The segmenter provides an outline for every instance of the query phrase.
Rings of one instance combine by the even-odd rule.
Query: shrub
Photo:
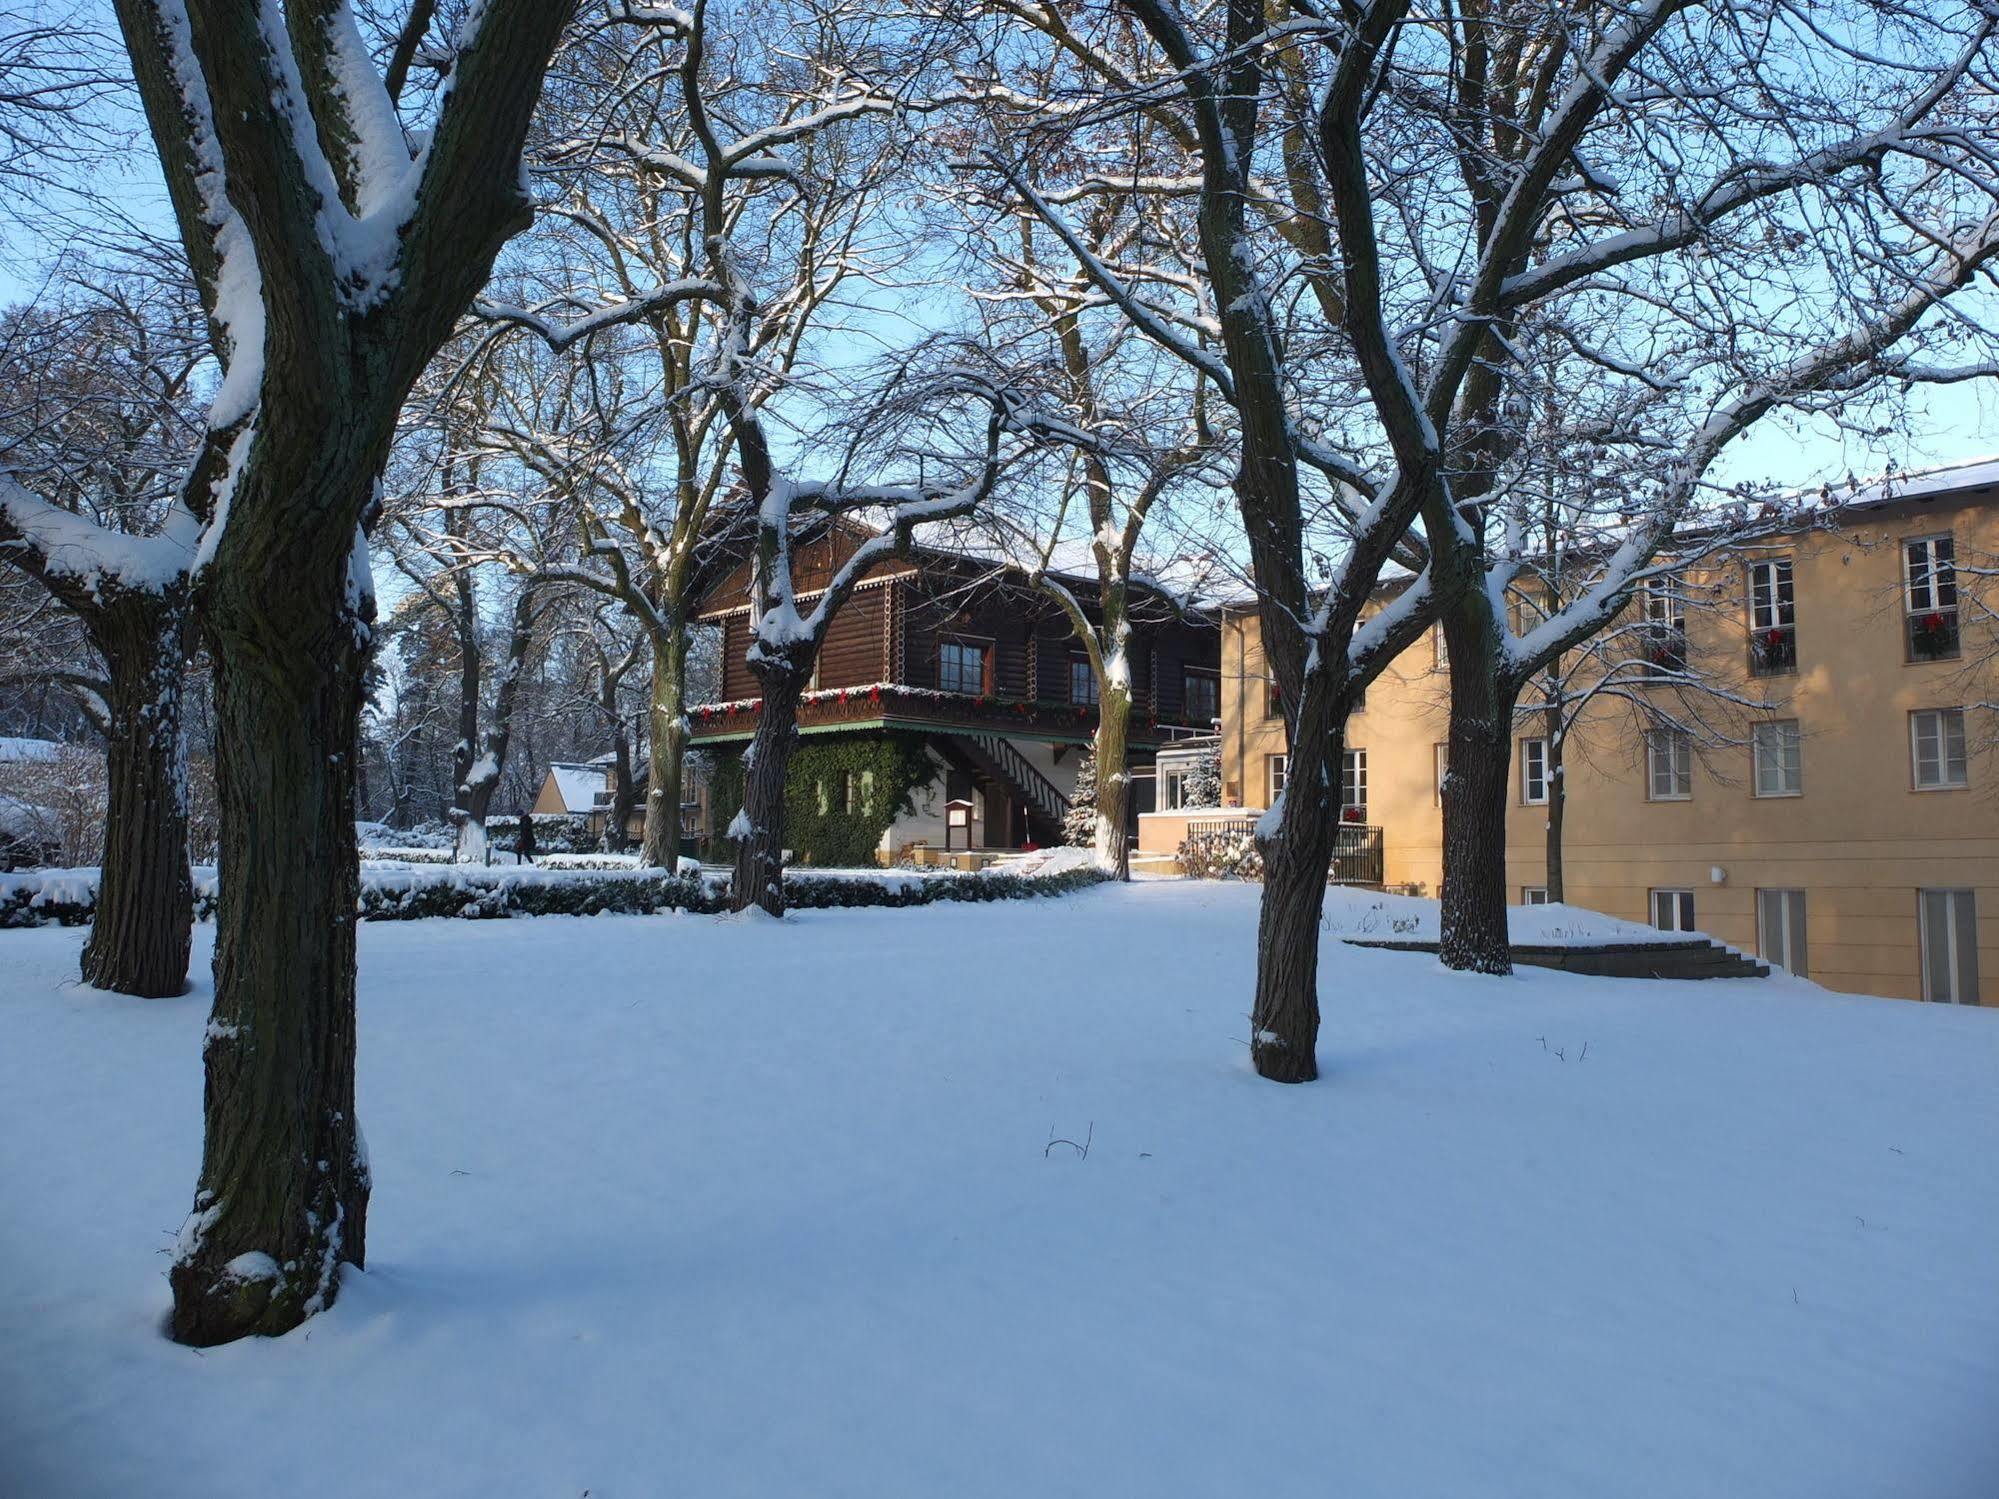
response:
[[[711,915],[727,909],[728,876],[635,869],[541,871],[511,867],[453,866],[448,869],[363,871],[358,913],[362,920],[391,921],[433,918],[490,919],[545,915],[651,914],[675,909]],[[795,908],[911,907],[946,901],[990,901],[1064,895],[1104,879],[1096,869],[1082,866],[1040,876],[993,870],[962,874],[840,873],[791,870],[785,876],[787,901]],[[83,868],[0,878],[0,928],[88,925],[94,912],[98,872]],[[195,919],[206,920],[214,916],[216,880],[212,867],[196,870]]]
[[[1176,857],[1184,874],[1192,878],[1213,879],[1234,878],[1260,882],[1263,874],[1261,858],[1252,833],[1246,829],[1193,830],[1179,846]]]

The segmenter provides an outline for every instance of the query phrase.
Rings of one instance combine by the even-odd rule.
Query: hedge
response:
[[[711,914],[727,909],[727,873],[669,874],[661,870],[572,871],[456,866],[446,870],[363,871],[358,913],[362,920],[383,921],[433,918],[492,919],[542,915],[649,914],[672,910]],[[1099,882],[1106,877],[1092,867],[1077,867],[1039,876],[990,869],[971,873],[843,873],[790,870],[785,875],[786,900],[793,908],[910,907],[948,901],[981,902],[1063,895]],[[0,929],[90,923],[96,894],[96,870],[59,870],[0,877]],[[216,881],[211,867],[196,870],[195,919],[214,918]]]

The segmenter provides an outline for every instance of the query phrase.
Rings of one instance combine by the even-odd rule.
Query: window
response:
[[[1447,670],[1449,665],[1448,645],[1442,624],[1438,623],[1431,627],[1434,655],[1434,664],[1437,670]]]
[[[938,674],[939,691],[978,695],[985,691],[987,654],[984,645],[962,641],[946,640],[939,643]]]
[[[1285,789],[1288,766],[1288,754],[1272,754],[1267,757],[1268,806],[1275,806],[1277,799]]]
[[[1648,796],[1651,800],[1682,800],[1691,798],[1692,743],[1690,734],[1681,730],[1662,729],[1650,731],[1647,736]]]
[[[859,787],[860,811],[871,811],[875,804],[875,774],[871,769],[860,772]]]
[[[1805,891],[1795,889],[1759,889],[1756,893],[1758,952],[1767,962],[1799,977],[1807,977]]]
[[[1522,906],[1543,906],[1549,904],[1549,895],[1547,887],[1522,886]]]
[[[1220,717],[1219,677],[1208,673],[1190,670],[1184,672],[1182,681],[1184,711],[1189,724],[1206,725]]]
[[[1521,799],[1524,804],[1539,805],[1547,803],[1549,798],[1548,775],[1548,742],[1544,737],[1521,740]]]
[[[1789,557],[1752,563],[1749,571],[1751,667],[1753,675],[1775,675],[1796,669],[1796,630],[1793,567]]]
[[[1188,772],[1181,770],[1169,770],[1161,776],[1161,810],[1169,811],[1183,809],[1186,805],[1186,787]]]
[[[1979,1004],[1975,895],[1970,889],[1926,889],[1918,891],[1922,995],[1926,1001]]]
[[[1087,656],[1074,655],[1070,658],[1069,675],[1069,699],[1072,704],[1095,706],[1099,703],[1099,693],[1097,677]]]
[[[1953,537],[1945,535],[1907,540],[1903,549],[1908,658],[1912,661],[1933,661],[1957,656],[1959,643]]]
[[[1368,794],[1368,775],[1367,752],[1365,748],[1349,748],[1342,751],[1341,818],[1344,822],[1363,823],[1367,822]]]
[[[1685,629],[1685,603],[1679,580],[1666,575],[1645,580],[1643,599],[1644,630],[1641,648],[1647,676],[1669,675],[1684,672],[1687,660],[1687,645]]]
[[[1283,717],[1281,693],[1279,686],[1275,681],[1266,681],[1265,686],[1265,718],[1276,719]]]
[[[1802,793],[1801,734],[1797,720],[1778,720],[1754,724],[1752,732],[1753,795],[1760,797],[1796,796]]]
[[[1958,789],[1969,785],[1963,709],[1948,708],[1916,711],[1910,715],[1912,748],[1913,784],[1917,790]]]
[[[1688,889],[1656,889],[1651,892],[1652,924],[1659,930],[1670,932],[1690,932],[1695,930],[1693,892]]]
[[[861,776],[859,772],[850,770],[844,773],[844,812],[850,816],[857,815],[862,809],[862,793]]]
[[[1441,805],[1449,767],[1449,758],[1448,743],[1435,743],[1433,750],[1433,799],[1435,804]]]

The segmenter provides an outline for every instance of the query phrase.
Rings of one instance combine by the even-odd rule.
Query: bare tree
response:
[[[755,413],[806,373],[808,343],[851,280],[883,277],[903,255],[884,228],[880,199],[900,150],[883,124],[898,108],[899,62],[867,43],[876,18],[860,6],[771,6],[754,34],[721,30],[700,5],[681,23],[644,25],[581,43],[564,54],[554,113],[535,150],[536,177],[551,197],[544,233],[522,246],[520,276],[534,296],[482,303],[484,318],[527,329],[587,366],[567,420],[536,420],[525,412],[495,423],[492,435],[569,494],[583,554],[564,576],[617,601],[646,634],[652,670],[644,860],[670,868],[679,854],[682,767],[687,741],[687,653],[692,608],[746,550],[750,518],[732,476],[737,428],[724,414],[731,400]],[[739,321],[715,269],[718,243],[755,289],[754,309]],[[718,375],[726,366],[757,371],[753,381]]]
[[[175,513],[176,554],[144,555],[100,531],[77,539],[74,553],[129,592],[163,599],[195,582],[216,679],[218,784],[223,876],[216,931],[216,1001],[205,1047],[205,1151],[193,1207],[172,1262],[173,1336],[197,1345],[286,1330],[333,1300],[341,1262],[363,1262],[369,1177],[354,1113],[354,920],[359,872],[353,830],[358,714],[374,612],[364,533],[403,399],[485,281],[498,248],[529,219],[518,159],[541,79],[573,4],[497,0],[473,12],[448,50],[448,85],[429,97],[421,129],[406,124],[346,5],[317,0],[260,8],[243,0],[116,0],[118,20],[188,262],[201,292],[223,378]],[[12,497],[7,508],[17,530],[63,526],[65,512]]]
[[[98,901],[81,963],[85,981],[98,987],[146,997],[177,995],[186,988],[192,914],[182,700],[191,626],[183,540],[160,531],[173,502],[181,456],[198,421],[191,385],[205,354],[184,287],[132,284],[61,296],[49,307],[16,311],[0,333],[0,381],[7,391],[0,417],[0,553],[79,621],[96,661],[72,660],[58,670],[106,741],[108,758]]]
[[[1066,69],[1047,36],[1030,32],[1045,54],[1031,63],[1014,57],[1010,87],[977,92],[983,161],[1003,179],[1002,191],[960,194],[977,264],[986,338],[1086,442],[1067,450],[1059,481],[1015,485],[1016,503],[993,508],[990,521],[1004,549],[1026,569],[1030,583],[1060,608],[1097,684],[1098,723],[1094,736],[1094,850],[1099,867],[1119,879],[1128,878],[1129,739],[1134,700],[1130,646],[1135,612],[1169,615],[1198,586],[1207,556],[1182,557],[1152,514],[1175,489],[1194,483],[1227,484],[1205,406],[1216,399],[1207,377],[1161,351],[1103,300],[1085,264],[1110,264],[1127,288],[1155,279],[1192,284],[1177,218],[1143,195],[1101,190],[1098,164],[1115,159],[1141,180],[1158,174],[1157,154],[1178,165],[1179,145],[1142,112],[1117,116],[1094,130],[1074,132],[1065,151],[1012,157],[1008,145],[1022,128],[1032,132]],[[1072,204],[1074,253],[1022,201],[1025,196]],[[1078,587],[1077,575],[1094,576],[1094,589]],[[949,139],[962,153],[961,131]]]

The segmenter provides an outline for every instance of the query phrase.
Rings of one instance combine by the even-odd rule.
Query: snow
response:
[[[586,814],[595,807],[597,794],[610,788],[610,773],[604,766],[596,764],[554,763],[549,768],[565,812]]]
[[[0,1470],[5,1492],[82,1499],[240,1494],[862,1496],[1181,1495],[1981,1499],[1998,1471],[1999,1291],[1984,1270],[1999,1223],[1999,1015],[1831,994],[1799,980],[1618,981],[1539,971],[1504,980],[1447,974],[1431,958],[1324,944],[1323,1082],[1289,1089],[1254,1080],[1246,1062],[1255,888],[1180,881],[1100,888],[1060,901],[801,913],[776,923],[677,917],[361,927],[359,1102],[375,1170],[367,1273],[347,1272],[338,1304],[286,1338],[192,1352],[163,1340],[166,1256],[189,1204],[198,1158],[210,929],[197,930],[195,994],[140,1002],[77,987],[78,931],[0,933]]]
[[[10,736],[0,736],[0,764],[35,762],[52,762],[60,759],[67,747],[61,742],[37,738]]]

